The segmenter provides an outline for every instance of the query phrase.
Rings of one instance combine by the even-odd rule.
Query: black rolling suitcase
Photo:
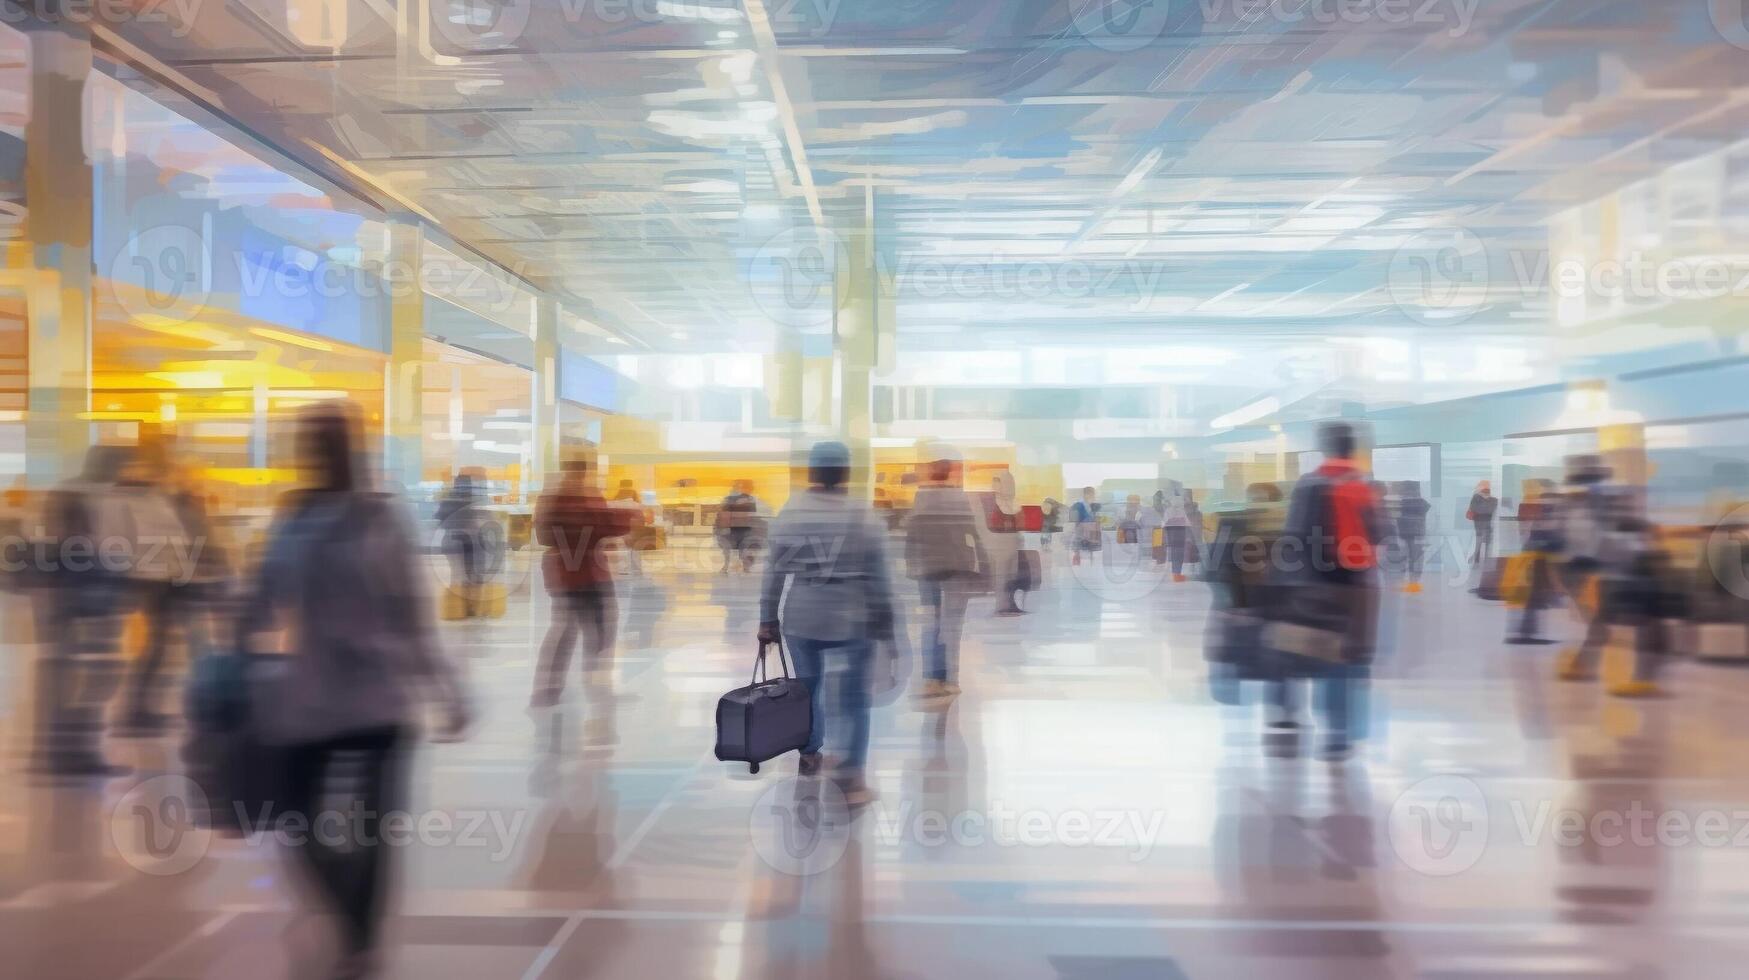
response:
[[[1507,557],[1491,557],[1486,560],[1477,588],[1473,591],[1481,598],[1490,601],[1500,601],[1504,599],[1501,586],[1507,561]]]
[[[721,761],[748,762],[750,772],[757,773],[761,763],[790,751],[804,749],[810,738],[814,722],[810,690],[800,679],[792,675],[780,640],[777,645],[783,675],[778,678],[770,678],[766,666],[767,644],[761,644],[751,684],[728,693],[719,700],[716,717],[717,729],[716,758]]]

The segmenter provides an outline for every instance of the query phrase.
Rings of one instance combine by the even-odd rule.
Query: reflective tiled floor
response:
[[[400,849],[387,975],[402,977],[1332,977],[1739,977],[1749,946],[1749,671],[1682,662],[1671,668],[1666,700],[1612,701],[1595,685],[1552,682],[1553,648],[1505,648],[1503,611],[1449,580],[1385,601],[1386,646],[1366,708],[1372,736],[1356,759],[1336,767],[1262,741],[1255,707],[1220,707],[1209,699],[1201,649],[1207,587],[1052,567],[1028,617],[996,619],[986,597],[969,617],[961,698],[941,712],[902,697],[877,709],[870,777],[880,797],[852,821],[780,760],[755,777],[710,757],[715,698],[747,676],[758,577],[679,570],[659,560],[622,585],[622,643],[605,682],[575,684],[557,710],[525,708],[546,600],[520,594],[502,621],[444,625],[447,646],[468,663],[483,717],[469,741],[419,749],[411,811],[430,822],[417,842]],[[29,648],[14,644],[0,675],[8,701],[6,794],[0,802],[0,943],[9,977],[296,977],[320,974],[326,927],[304,915],[272,847],[198,836],[145,855],[121,833],[157,775],[178,770],[176,738],[111,742],[135,775],[102,783],[33,783],[22,773]],[[1629,832],[1634,812],[1651,812],[1657,831]]]

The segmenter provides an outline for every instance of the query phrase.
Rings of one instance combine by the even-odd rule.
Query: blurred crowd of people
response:
[[[422,729],[459,737],[474,716],[462,673],[441,650],[435,621],[503,616],[503,573],[521,545],[490,510],[483,471],[462,470],[437,502],[432,535],[423,534],[394,496],[373,485],[358,412],[347,402],[310,407],[295,423],[301,486],[278,501],[263,535],[231,535],[195,462],[176,458],[162,442],[92,448],[81,473],[48,493],[15,583],[34,595],[39,649],[35,768],[56,775],[114,775],[102,736],[161,734],[176,727],[166,689],[175,647],[185,650],[190,760],[236,799],[264,794],[299,813],[320,807],[328,770],[349,759],[366,809],[387,813],[405,792],[405,754]],[[910,616],[917,616],[917,706],[944,712],[961,693],[961,654],[969,613],[983,596],[992,616],[1025,616],[1049,573],[1073,579],[1113,563],[1148,566],[1163,584],[1205,579],[1212,592],[1205,647],[1212,698],[1226,705],[1260,704],[1266,745],[1308,745],[1316,711],[1316,754],[1338,763],[1367,735],[1365,698],[1380,645],[1381,594],[1392,580],[1409,596],[1423,591],[1432,507],[1417,481],[1376,482],[1367,472],[1359,431],[1334,422],[1319,431],[1320,465],[1291,484],[1251,483],[1242,502],[1205,517],[1193,489],[1174,484],[1105,501],[1089,486],[1070,504],[1022,501],[1014,474],[999,466],[974,470],[952,445],[925,443],[903,498],[854,494],[852,452],[841,443],[819,442],[806,457],[807,484],[770,517],[749,480],[738,479],[706,518],[724,579],[757,589],[757,643],[783,645],[812,701],[814,723],[798,763],[803,777],[830,777],[851,806],[867,802],[871,713],[880,695],[908,688]],[[1513,605],[1511,642],[1541,644],[1553,609],[1570,606],[1584,639],[1557,659],[1558,676],[1571,681],[1595,676],[1615,628],[1633,629],[1633,668],[1609,686],[1618,695],[1653,694],[1675,618],[1749,626],[1723,565],[1745,578],[1745,528],[1709,537],[1711,577],[1680,585],[1640,493],[1620,483],[1597,456],[1571,459],[1563,484],[1532,480],[1516,513],[1520,548],[1502,557],[1495,544],[1502,503],[1482,481],[1463,510],[1473,532],[1465,570],[1479,595]],[[525,542],[537,551],[551,618],[535,664],[529,706],[544,710],[560,702],[578,645],[585,689],[605,683],[619,619],[615,564],[638,571],[637,556],[664,547],[644,500],[628,479],[607,496],[588,460],[569,458],[536,499]],[[388,858],[383,848],[308,842],[295,857],[341,925],[346,971],[369,971]],[[430,554],[449,577],[436,593],[423,582]],[[125,629],[139,630],[131,669],[121,654]],[[240,767],[275,777],[269,791],[238,775]]]

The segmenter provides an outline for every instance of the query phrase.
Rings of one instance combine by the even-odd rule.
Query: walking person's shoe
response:
[[[823,754],[817,751],[810,753],[804,752],[799,755],[798,764],[798,774],[802,776],[816,776],[821,772],[823,765]]]
[[[529,705],[530,709],[542,709],[554,707],[558,703],[560,696],[560,690],[555,688],[540,688],[535,690],[530,699]]]
[[[1332,764],[1340,764],[1346,762],[1354,756],[1354,747],[1351,742],[1344,740],[1328,742],[1319,750],[1318,756],[1321,761]]]
[[[1664,692],[1654,681],[1633,679],[1620,682],[1609,687],[1608,692],[1611,696],[1625,698],[1652,698],[1662,696]]]
[[[847,806],[854,808],[864,806],[873,801],[877,795],[868,785],[861,771],[855,771],[836,776],[833,780],[841,793]]]
[[[1557,662],[1556,673],[1557,680],[1569,682],[1577,682],[1590,680],[1594,675],[1580,664],[1580,650],[1576,648],[1568,648],[1563,650]]]
[[[926,681],[916,696],[918,700],[926,703],[947,701],[960,691],[956,685],[950,685],[947,681],[931,679]]]

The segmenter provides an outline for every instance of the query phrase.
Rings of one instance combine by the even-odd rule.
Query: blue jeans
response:
[[[927,608],[927,621],[923,635],[923,652],[927,680],[957,682],[960,646],[967,606],[971,597],[969,584],[960,576],[918,579],[921,600]]]
[[[1323,721],[1325,742],[1333,746],[1343,746],[1366,736],[1364,716],[1356,726],[1352,710],[1357,694],[1363,694],[1369,671],[1367,667],[1358,665],[1328,665],[1319,669],[1316,675],[1304,680],[1314,686],[1318,709]],[[1269,682],[1269,702],[1283,718],[1298,719],[1303,701],[1301,678],[1290,677]]]
[[[797,677],[807,685],[811,694],[814,724],[805,753],[819,752],[823,746],[828,725],[836,730],[841,724],[848,741],[844,757],[844,768],[860,771],[865,765],[870,734],[869,663],[873,655],[873,644],[869,639],[819,640],[796,636],[786,636],[786,643]],[[829,655],[842,660],[844,668],[838,677],[837,703],[828,709],[826,668]]]

